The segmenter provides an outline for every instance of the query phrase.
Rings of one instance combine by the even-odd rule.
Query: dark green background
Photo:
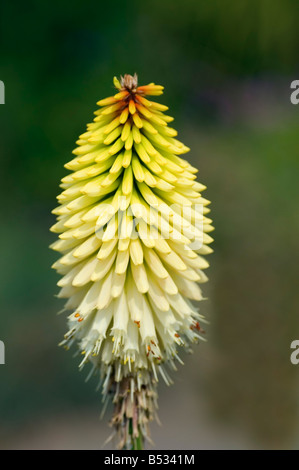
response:
[[[94,392],[95,382],[84,384],[84,377],[76,371],[78,360],[56,347],[65,330],[65,316],[56,317],[63,304],[55,297],[57,276],[49,269],[56,256],[47,247],[55,238],[48,230],[55,218],[49,213],[54,206],[60,178],[66,173],[62,165],[69,160],[77,137],[92,119],[96,101],[113,93],[112,76],[137,72],[142,85],[152,81],[165,86],[165,93],[159,100],[168,105],[180,138],[192,149],[187,158],[199,168],[199,180],[208,186],[206,195],[212,202],[212,214],[216,228],[214,248],[205,292],[210,299],[200,306],[212,323],[207,327],[208,343],[199,346],[175,376],[175,386],[167,390],[161,385],[160,414],[164,428],[153,427],[153,436],[158,448],[298,448],[298,384],[299,368],[290,363],[290,342],[299,337],[298,302],[298,233],[299,107],[290,103],[290,82],[299,78],[299,6],[296,0],[159,0],[101,2],[97,1],[14,1],[5,0],[0,7],[0,78],[5,84],[5,105],[0,106],[1,203],[0,338],[6,344],[6,365],[0,367],[0,448],[97,448],[108,434],[105,421],[99,424],[100,396]]]

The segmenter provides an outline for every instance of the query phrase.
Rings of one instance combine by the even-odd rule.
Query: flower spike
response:
[[[157,383],[160,376],[168,384],[172,383],[168,368],[176,370],[175,361],[182,362],[179,355],[180,349],[190,350],[191,344],[205,339],[202,324],[204,317],[192,303],[204,299],[199,284],[208,281],[204,271],[209,265],[204,256],[212,252],[211,243],[212,220],[208,217],[209,201],[201,196],[206,187],[196,181],[196,169],[180,156],[190,150],[176,138],[177,132],[167,125],[174,119],[164,113],[169,108],[148,98],[163,94],[163,87],[152,83],[139,87],[137,76],[126,74],[118,80],[115,76],[113,82],[117,92],[113,96],[99,101],[94,120],[79,138],[73,159],[64,166],[71,172],[61,180],[62,191],[58,198],[59,206],[52,211],[58,219],[51,229],[60,238],[50,246],[62,255],[52,266],[60,275],[58,297],[67,299],[65,309],[71,312],[68,318],[69,329],[61,343],[67,350],[75,342],[82,354],[80,369],[88,362],[92,366],[89,376],[99,373],[104,403],[111,395],[115,408],[111,423],[119,437],[119,447],[133,448],[145,438],[149,438],[148,423],[156,417],[157,399]]]

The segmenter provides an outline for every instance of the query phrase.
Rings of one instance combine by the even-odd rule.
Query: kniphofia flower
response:
[[[171,384],[169,369],[175,369],[182,348],[190,350],[191,344],[203,338],[201,324],[205,318],[192,303],[203,299],[199,284],[208,281],[203,270],[209,266],[204,256],[212,252],[209,243],[213,240],[208,234],[212,229],[207,200],[200,195],[206,188],[196,180],[196,169],[180,156],[190,150],[176,138],[177,132],[167,125],[174,119],[164,113],[168,108],[162,104],[146,99],[148,95],[161,95],[164,87],[153,84],[138,87],[137,76],[125,75],[120,82],[115,78],[116,95],[97,102],[100,108],[95,112],[96,117],[76,143],[75,158],[64,166],[71,171],[61,182],[62,193],[58,196],[59,206],[53,212],[58,218],[51,230],[59,235],[59,239],[51,247],[63,255],[53,266],[62,277],[58,283],[60,290],[58,297],[66,298],[65,310],[71,310],[68,320],[69,329],[62,343],[67,349],[76,342],[83,356],[80,369],[87,363],[92,364],[89,376],[99,372],[105,404],[111,393],[115,408],[112,423],[120,437],[120,447],[125,448],[141,437],[148,437],[147,423],[155,416],[157,395],[156,388],[159,377]]]

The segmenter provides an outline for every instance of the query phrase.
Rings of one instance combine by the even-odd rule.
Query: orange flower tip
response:
[[[142,86],[138,87],[137,92],[142,94],[156,96],[163,94],[164,87],[163,86],[155,85],[145,85],[147,86]]]
[[[120,118],[119,116],[119,120],[120,124],[124,124],[127,120],[129,112],[129,110],[127,106],[121,113]]]
[[[109,105],[109,106],[102,110],[102,115],[104,116],[111,114],[115,113],[114,112],[119,110],[123,105],[123,103],[115,100],[114,104]]]
[[[169,110],[169,107],[161,104],[160,103],[152,102],[152,105],[153,109],[158,110],[156,111],[161,111],[163,112]]]
[[[138,90],[142,91],[147,90],[145,91],[152,90],[161,90],[161,92],[164,88],[165,87],[158,85],[150,84],[148,85],[140,86],[139,85]]]
[[[114,97],[117,101],[122,100],[128,97],[129,96],[129,92],[127,90],[123,90],[125,91],[122,91],[114,95]]]
[[[144,106],[149,107],[151,107],[153,103],[142,96],[138,94],[136,96],[136,100],[141,104]]]
[[[177,338],[179,338],[181,336],[177,333],[176,332],[174,336]]]
[[[133,100],[130,100],[129,105],[129,111],[131,115],[132,113],[132,115],[136,112],[136,108],[135,103]]]
[[[114,98],[116,97],[109,97],[104,99],[103,99],[97,102],[97,105],[102,107],[103,106],[108,106],[116,103],[118,101]]]

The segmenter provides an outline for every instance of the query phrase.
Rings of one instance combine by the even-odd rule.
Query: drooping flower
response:
[[[177,132],[167,125],[174,119],[164,113],[168,108],[162,104],[147,100],[146,95],[161,95],[164,87],[153,84],[138,86],[136,74],[123,76],[120,82],[115,78],[116,94],[97,103],[100,107],[95,113],[96,117],[76,143],[75,158],[64,166],[71,171],[61,182],[62,193],[58,196],[59,206],[53,212],[57,217],[57,223],[50,229],[59,235],[59,239],[51,247],[63,255],[53,266],[62,277],[57,284],[61,289],[57,297],[68,299],[64,308],[72,312],[68,318],[69,329],[62,343],[67,349],[76,342],[83,356],[80,367],[89,362],[92,366],[89,376],[99,371],[105,403],[112,392],[115,410],[112,422],[120,436],[120,447],[127,447],[133,438],[148,437],[147,424],[155,415],[157,397],[156,385],[160,376],[170,384],[169,368],[176,369],[175,361],[181,362],[178,351],[182,348],[189,350],[191,344],[203,338],[201,323],[205,320],[191,301],[202,301],[202,293],[198,283],[206,282],[207,278],[203,271],[209,265],[203,256],[213,252],[208,245],[213,240],[208,234],[212,229],[207,200],[200,195],[206,187],[196,181],[196,169],[180,156],[190,150],[176,139]]]

